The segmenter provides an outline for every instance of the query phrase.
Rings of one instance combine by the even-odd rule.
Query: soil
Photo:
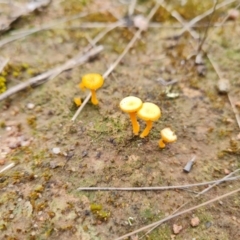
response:
[[[161,25],[149,28],[130,50],[110,76],[105,79],[104,86],[96,92],[100,104],[94,107],[89,101],[75,122],[70,121],[77,108],[72,99],[79,96],[84,99],[88,93],[80,90],[78,86],[83,75],[90,72],[103,74],[124,49],[137,30],[133,27],[123,27],[110,31],[98,44],[104,45],[104,50],[96,57],[89,62],[65,72],[40,86],[22,91],[1,102],[0,123],[0,170],[14,161],[14,167],[0,174],[0,239],[70,239],[97,240],[113,239],[172,214],[177,209],[185,203],[191,201],[183,210],[238,188],[239,180],[222,183],[196,199],[196,194],[208,186],[191,188],[183,190],[149,191],[78,191],[78,187],[132,187],[181,185],[204,182],[222,178],[240,167],[240,132],[233,109],[226,94],[219,94],[217,87],[219,78],[209,60],[207,53],[217,64],[223,77],[229,79],[231,86],[229,94],[234,104],[240,101],[239,69],[240,65],[239,44],[240,18],[228,21],[221,27],[210,27],[207,32],[201,64],[195,64],[196,54],[199,44],[186,32],[180,37],[175,36],[182,28],[173,28],[179,23],[161,6],[151,21]],[[63,63],[80,52],[102,29],[98,28],[80,28],[82,22],[96,22],[111,23],[125,15],[128,8],[127,1],[79,1],[73,0],[63,1],[53,0],[49,6],[21,18],[12,24],[10,30],[4,33],[2,38],[7,38],[16,30],[26,29],[82,12],[93,12],[87,16],[7,44],[1,48],[1,56],[9,58],[9,64],[4,70],[8,89],[17,84]],[[163,224],[146,235],[142,233],[128,239],[186,239],[223,240],[240,239],[240,194],[239,193],[174,219]],[[160,107],[162,114],[161,119],[155,122],[149,136],[143,139],[133,135],[129,116],[118,108],[120,100],[129,95],[137,96],[145,102],[152,102]],[[211,2],[207,3],[195,0],[180,4],[174,0],[169,7],[178,11],[187,22],[212,7]],[[160,131],[168,126],[177,134],[177,142],[168,144],[164,149],[159,149]],[[154,1],[139,1],[134,12],[146,16],[154,5]],[[230,8],[237,6],[233,3],[216,11],[211,23],[221,23]],[[200,22],[195,30],[203,37],[206,29],[205,25],[211,20],[208,16]],[[184,165],[196,155],[195,162],[189,174],[183,171]],[[191,220],[195,217],[199,218],[199,224],[195,227],[191,227]],[[173,225],[182,227],[179,233],[174,234]],[[145,121],[139,120],[141,131],[145,128]],[[174,84],[164,85],[161,80],[168,82],[176,80]]]

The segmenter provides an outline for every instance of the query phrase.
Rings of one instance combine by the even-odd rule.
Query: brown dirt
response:
[[[169,215],[186,202],[193,200],[187,207],[193,206],[239,187],[239,180],[222,184],[197,199],[193,199],[194,193],[189,191],[105,192],[79,192],[76,188],[87,186],[104,186],[127,187],[180,185],[208,181],[221,178],[240,167],[239,129],[233,111],[226,95],[219,95],[216,87],[218,78],[207,57],[203,56],[206,75],[200,77],[193,58],[188,58],[197,48],[197,44],[188,33],[176,40],[166,38],[177,33],[175,28],[150,28],[134,46],[122,61],[111,76],[106,79],[103,88],[97,92],[100,104],[96,107],[88,103],[75,123],[70,122],[76,108],[73,104],[73,97],[78,96],[85,97],[86,93],[80,91],[77,86],[83,74],[90,72],[104,73],[109,65],[114,61],[132,37],[135,29],[120,28],[111,32],[100,42],[105,48],[101,54],[90,62],[66,72],[39,87],[21,92],[0,103],[1,110],[0,115],[1,128],[0,132],[2,168],[13,161],[16,166],[0,175],[1,192],[0,197],[0,239],[113,239]],[[64,28],[39,32],[23,39],[8,44],[1,49],[1,55],[10,58],[10,66],[7,73],[8,88],[35,75],[64,62],[76,54],[87,45],[86,36],[94,37],[101,29],[74,29]],[[172,220],[157,228],[142,239],[217,239],[240,239],[239,226],[240,222],[239,193],[228,198]],[[208,52],[218,64],[223,74],[231,83],[231,95],[234,102],[240,101],[239,78],[239,18],[220,28],[210,28],[205,46]],[[131,95],[156,104],[161,108],[162,117],[154,126],[149,136],[144,139],[133,137],[128,115],[120,111],[118,106],[121,98]],[[12,30],[5,33],[6,38],[13,30],[25,28],[83,11],[99,11],[99,1],[61,1],[55,0],[44,10],[21,19],[12,26]],[[66,24],[69,27],[82,21],[114,21],[114,16],[123,16],[128,7],[120,1],[107,1],[102,6],[102,13]],[[159,132],[165,127],[170,127],[176,132],[178,139],[176,143],[170,144],[163,150],[158,148]],[[199,11],[186,14],[191,5],[187,4],[184,8],[173,3],[172,8],[178,10],[188,20],[212,7],[203,3]],[[167,25],[177,23],[162,8],[153,19]],[[145,14],[153,5],[151,1],[141,1],[136,12]],[[213,21],[219,22],[234,4],[218,10]],[[188,175],[182,169],[194,154],[197,161]],[[156,81],[160,77],[166,80],[179,80],[169,89]],[[175,237],[172,230],[173,224],[181,225],[183,229]],[[189,224],[194,216],[200,218],[200,224],[194,228]],[[99,212],[91,211],[90,206],[101,205],[103,209]],[[56,147],[60,148],[61,154],[53,154],[52,149]],[[169,98],[167,92],[179,94],[177,98]],[[28,103],[32,103],[36,106],[32,109],[26,108]],[[200,192],[204,187],[190,189]],[[205,28],[195,29],[203,34]],[[140,120],[142,131],[146,124]],[[20,146],[24,140],[27,146]],[[199,4],[198,0],[191,3]]]

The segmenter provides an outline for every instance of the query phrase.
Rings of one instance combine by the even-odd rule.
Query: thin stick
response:
[[[240,179],[240,176],[236,176],[238,177],[234,177],[222,180],[223,179],[220,179],[212,181],[200,183],[191,184],[183,185],[168,186],[152,187],[124,187],[120,188],[116,187],[81,187],[76,190],[83,191],[151,191],[168,190],[183,189],[187,188],[194,187],[202,186],[211,184],[218,183],[218,184],[227,181],[232,181]]]
[[[34,86],[39,85],[50,79],[52,79],[56,76],[62,72],[72,68],[78,65],[82,64],[87,61],[91,58],[96,55],[103,50],[103,46],[99,46],[95,48],[94,48],[88,52],[84,55],[80,54],[73,58],[69,60],[64,64],[39,75],[30,79],[11,88],[5,92],[0,95],[0,101],[1,101],[22,90],[30,86]]]
[[[126,54],[134,44],[138,38],[140,38],[142,31],[140,28],[135,34],[124,50],[119,56],[116,60],[107,70],[103,75],[103,77],[104,79],[108,77],[110,74],[116,67]],[[91,91],[84,100],[84,101],[80,107],[78,109],[74,115],[71,120],[74,121],[75,121],[78,116],[81,112],[91,97]],[[147,18],[147,22],[149,22],[159,7],[161,3],[158,3],[158,1],[152,9]],[[160,1],[163,2],[164,0]]]
[[[240,117],[238,113],[238,111],[235,106],[230,95],[230,93],[227,94],[227,95],[231,106],[233,111],[235,115],[236,120],[239,128],[240,128]]]
[[[210,54],[208,52],[207,56],[211,64],[219,78],[220,79],[224,78],[223,77],[223,76],[218,66],[213,60]]]
[[[232,195],[235,194],[240,191],[240,188],[239,188],[235,190],[225,194],[217,197],[208,201],[204,202],[203,203],[190,208],[180,212],[173,215],[171,215],[163,219],[148,225],[134,231],[117,238],[114,240],[119,240],[124,239],[135,234],[143,231],[156,225],[162,224],[163,223],[174,218],[184,214],[192,211],[210,204]]]
[[[15,166],[15,163],[11,163],[5,167],[4,168],[0,170],[0,173],[2,173],[7,170]]]
[[[214,14],[216,10],[216,5],[217,7],[218,0],[215,0],[214,6],[213,6],[211,15],[210,16],[210,20],[208,21],[208,25],[205,29],[205,30],[202,40],[199,45],[198,48],[198,54],[202,49],[203,45],[207,38],[209,27],[210,23],[211,24]]]

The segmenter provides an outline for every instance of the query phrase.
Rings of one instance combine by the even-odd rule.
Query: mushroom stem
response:
[[[160,138],[159,143],[159,147],[161,148],[165,148],[166,145],[165,144],[162,138],[161,140]]]
[[[98,103],[98,101],[96,95],[96,91],[95,90],[91,90],[91,102],[95,105],[99,104]]]
[[[146,127],[140,136],[142,138],[146,137],[149,133],[152,127],[152,121],[146,121]]]
[[[139,131],[139,124],[136,117],[136,112],[131,112],[133,113],[129,113],[132,124],[133,130],[134,135],[138,135]]]

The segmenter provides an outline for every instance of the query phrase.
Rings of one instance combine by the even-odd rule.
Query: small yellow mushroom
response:
[[[76,97],[73,99],[76,106],[79,107],[82,103],[81,98],[80,97]]]
[[[120,106],[121,110],[127,113],[129,113],[130,118],[132,123],[133,131],[134,135],[138,135],[139,131],[139,124],[137,120],[136,115],[137,111],[141,108],[142,104],[142,103],[141,99],[138,98],[133,96],[129,96],[124,98],[123,98],[120,103]]]
[[[165,148],[165,143],[171,143],[176,141],[177,139],[177,137],[173,131],[169,128],[163,128],[165,129],[161,130],[160,135],[161,133],[161,138],[159,142],[159,147],[161,148]]]
[[[82,77],[82,81],[79,85],[80,89],[85,90],[85,88],[86,88],[90,90],[92,95],[91,98],[91,102],[95,105],[99,104],[96,96],[96,90],[103,86],[104,81],[103,77],[99,74],[95,73],[90,73],[88,74],[87,74]]]
[[[156,105],[152,103],[148,102],[145,102],[137,113],[137,116],[141,119],[145,121],[146,121],[146,127],[140,136],[142,138],[146,137],[149,133],[152,127],[152,123],[153,121],[157,121],[161,116],[161,112],[160,108]]]

